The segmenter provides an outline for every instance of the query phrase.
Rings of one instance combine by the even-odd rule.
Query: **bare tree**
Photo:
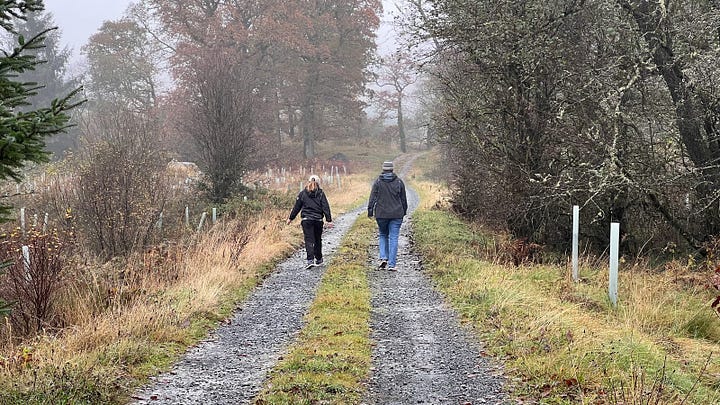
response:
[[[377,81],[378,85],[381,89],[389,86],[390,90],[381,90],[377,95],[380,101],[381,108],[385,110],[394,110],[397,122],[400,148],[403,153],[407,152],[405,124],[404,119],[403,102],[406,96],[406,90],[417,81],[417,74],[409,53],[398,51],[387,59],[381,66]]]
[[[238,60],[230,53],[219,50],[208,50],[203,58],[194,60],[195,70],[185,83],[188,89],[187,98],[180,100],[184,105],[184,114],[179,119],[179,132],[187,134],[194,142],[194,154],[200,167],[207,179],[205,185],[209,198],[215,202],[222,202],[234,192],[242,189],[242,180],[245,172],[256,165],[259,159],[255,129],[255,105],[262,105],[254,74],[254,61],[249,59]]]

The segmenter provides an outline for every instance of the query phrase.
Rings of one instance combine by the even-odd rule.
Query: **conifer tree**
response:
[[[36,95],[42,83],[22,81],[18,76],[36,68],[42,61],[36,57],[35,52],[43,47],[44,41],[52,29],[46,29],[27,38],[18,34],[18,23],[27,19],[28,13],[42,11],[44,7],[42,0],[26,0],[22,1],[6,0],[0,3],[0,28],[7,33],[17,35],[16,40],[11,49],[3,49],[0,58],[0,181],[17,180],[21,179],[21,170],[29,162],[41,163],[48,160],[48,152],[44,151],[46,137],[65,131],[69,124],[68,111],[78,104],[72,101],[79,89],[73,91],[61,98],[52,100],[49,105],[37,106],[33,109],[27,108],[30,98]],[[7,220],[10,207],[0,204],[0,220]],[[0,300],[0,315],[8,313],[8,305]]]

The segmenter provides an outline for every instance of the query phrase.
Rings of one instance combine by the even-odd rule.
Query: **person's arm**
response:
[[[378,181],[376,180],[373,184],[370,195],[367,208],[368,210],[368,217],[373,217],[374,213],[375,204],[377,203],[378,193]]]
[[[329,203],[326,196],[323,191],[321,201],[323,212],[326,222],[331,223],[332,223],[331,209],[330,208]]]
[[[403,208],[404,215],[407,215],[407,210],[408,206],[406,192],[404,182],[401,181],[401,200]]]
[[[296,201],[292,210],[286,222],[288,224],[293,220],[294,220],[297,215],[300,211],[303,205],[302,198],[302,191],[297,197]]]

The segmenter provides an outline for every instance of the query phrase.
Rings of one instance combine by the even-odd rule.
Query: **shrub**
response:
[[[47,327],[54,326],[53,297],[62,283],[62,275],[65,264],[65,254],[70,244],[70,239],[65,235],[61,236],[57,231],[45,234],[32,230],[27,236],[23,236],[16,232],[6,235],[0,243],[0,258],[9,263],[5,274],[0,277],[0,298],[14,303],[9,317],[16,333],[27,336],[37,332]],[[27,246],[27,257],[22,251]]]
[[[150,245],[156,225],[167,199],[168,189],[164,176],[167,160],[158,145],[156,124],[152,119],[128,112],[107,112],[99,114],[92,129],[95,133],[79,162],[78,177],[75,186],[76,219],[79,232],[83,233],[93,251],[102,258],[126,255]]]

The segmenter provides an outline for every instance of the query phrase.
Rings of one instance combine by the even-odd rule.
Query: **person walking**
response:
[[[407,200],[404,182],[394,173],[394,165],[392,161],[387,161],[382,164],[382,172],[373,184],[368,204],[368,217],[375,217],[378,227],[379,251],[379,269],[396,270],[399,232],[404,217],[407,213]]]
[[[286,222],[289,225],[300,212],[301,216],[301,225],[303,230],[306,253],[306,268],[308,269],[314,266],[319,266],[323,264],[322,243],[322,234],[324,226],[323,217],[327,222],[328,229],[333,227],[331,212],[329,204],[324,192],[320,186],[320,180],[318,176],[312,175],[309,179],[304,188],[298,195],[293,208]]]

